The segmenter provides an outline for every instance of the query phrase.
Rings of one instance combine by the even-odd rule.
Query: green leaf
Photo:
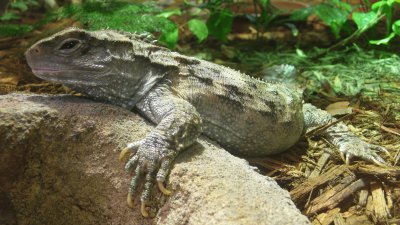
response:
[[[261,6],[264,10],[267,9],[268,1],[269,0],[260,0]]]
[[[228,34],[231,30],[233,19],[233,14],[230,10],[226,9],[222,9],[222,10],[213,11],[209,17],[207,21],[207,27],[210,34],[211,35],[218,39],[222,41],[226,41],[227,40],[227,36]]]
[[[339,76],[335,76],[332,87],[333,87],[333,88],[336,93],[340,93],[343,88],[343,85],[341,80]]]
[[[293,11],[294,12],[290,15],[289,19],[295,21],[303,21],[307,20],[307,19],[311,14],[314,10],[314,8],[312,7],[306,7],[308,8],[304,8]]]
[[[376,3],[372,4],[371,9],[372,10],[376,12],[380,9],[378,8],[381,8],[385,6],[386,5],[388,4],[384,1],[377,1],[379,2],[374,2]]]
[[[22,11],[26,11],[28,9],[28,5],[24,2],[20,1],[15,1],[17,2],[14,2],[10,4],[12,8],[14,8],[18,9]]]
[[[369,43],[372,44],[376,45],[380,45],[382,44],[387,45],[390,41],[395,35],[395,34],[393,31],[390,35],[383,39],[377,40],[370,40]]]
[[[331,27],[331,29],[337,39],[338,38],[340,37],[340,31],[342,27],[345,23],[346,22],[350,12],[345,10],[342,10],[337,7],[327,4],[323,3],[314,7],[314,13],[326,24]]]
[[[18,19],[21,17],[15,13],[11,12],[5,12],[1,17],[0,15],[0,20],[3,21]]]
[[[165,11],[157,15],[157,17],[169,18],[170,16],[177,15],[181,15],[182,13],[180,9],[173,9],[175,10]]]
[[[358,29],[360,30],[366,27],[377,18],[378,15],[373,11],[371,11],[367,13],[358,12],[354,12],[352,16],[353,19],[356,24]]]
[[[189,28],[192,33],[197,37],[199,43],[201,42],[208,37],[208,30],[207,26],[203,21],[196,19],[191,19],[188,23]]]
[[[284,23],[284,25],[285,25],[290,29],[293,36],[296,37],[298,36],[299,32],[299,31],[295,24],[291,23]]]
[[[304,52],[304,51],[298,48],[296,48],[296,52],[297,56],[298,56],[302,58],[306,58],[307,56]]]
[[[392,6],[395,2],[395,0],[387,0],[387,3],[391,8]]]
[[[337,6],[341,8],[350,12],[352,10],[352,6],[351,5],[340,0],[331,0],[329,1],[333,3]]]
[[[393,2],[385,1],[380,1],[375,3],[371,6],[371,9],[376,12],[380,11],[382,14],[386,15],[386,22],[387,34],[389,34],[391,29],[393,16],[394,7],[393,6]]]
[[[392,26],[392,29],[394,33],[400,36],[400,20],[398,20],[394,22]]]
[[[176,24],[172,24],[170,29],[166,30],[163,30],[161,35],[160,37],[160,41],[164,43],[170,48],[172,49],[175,48],[176,44],[177,44],[179,32],[178,31],[178,27]]]
[[[6,24],[0,24],[0,37],[7,36],[11,37],[20,36],[27,33],[32,31],[34,26],[22,24],[16,24],[8,23]]]
[[[378,12],[379,9],[381,9],[382,13],[387,14],[388,14],[389,11],[391,11],[391,7],[389,5],[386,1],[379,1],[377,2],[373,4],[372,3],[371,10],[372,10],[376,12]]]

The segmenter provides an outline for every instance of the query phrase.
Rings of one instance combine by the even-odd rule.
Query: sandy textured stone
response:
[[[244,160],[233,156],[210,141],[203,139],[179,156],[170,175],[168,187],[173,190],[173,195],[167,198],[156,191],[151,206],[150,212],[155,218],[145,219],[140,215],[139,208],[131,209],[127,207],[125,200],[130,175],[123,171],[123,165],[117,162],[118,151],[128,143],[143,138],[151,128],[150,124],[137,115],[121,108],[94,102],[78,97],[14,94],[0,96],[0,224],[172,224],[309,224],[309,220],[296,209],[287,192],[283,190],[271,179],[257,173]]]

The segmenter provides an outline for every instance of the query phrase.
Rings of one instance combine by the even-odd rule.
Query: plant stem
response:
[[[335,50],[339,48],[348,44],[349,42],[354,40],[364,33],[372,27],[380,20],[385,16],[384,14],[380,14],[380,16],[378,16],[373,20],[370,22],[365,26],[360,29],[357,29],[354,33],[335,44],[326,49],[322,52],[310,57],[312,59],[316,59],[327,54],[328,53],[333,50]]]

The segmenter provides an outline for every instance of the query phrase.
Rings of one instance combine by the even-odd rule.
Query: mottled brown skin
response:
[[[147,215],[144,204],[149,198],[151,188],[156,177],[160,190],[166,194],[171,193],[163,187],[163,183],[177,154],[195,142],[201,133],[216,141],[228,150],[242,155],[255,156],[275,154],[283,151],[294,145],[305,131],[336,121],[328,113],[309,104],[302,104],[301,91],[276,83],[268,83],[223,66],[179,54],[155,45],[140,35],[104,30],[90,32],[75,28],[69,28],[39,42],[32,46],[26,53],[27,61],[35,75],[46,80],[61,83],[94,99],[113,104],[129,109],[135,109],[148,119],[158,125],[142,140],[131,143],[124,149],[123,154],[129,153],[133,155],[126,165],[126,169],[135,171],[128,194],[128,204],[132,206],[132,194],[136,189],[141,178],[140,174],[144,174],[144,190],[142,194],[142,214]],[[366,143],[353,135],[344,123],[336,123],[321,134],[336,145],[347,161],[354,156],[377,163],[385,163],[374,151],[386,151],[384,148]]]

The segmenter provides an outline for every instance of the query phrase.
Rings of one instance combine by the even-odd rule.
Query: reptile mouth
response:
[[[59,72],[62,70],[47,68],[32,68],[32,72],[36,74],[36,73],[51,72]]]
[[[85,71],[89,73],[94,71],[82,70],[71,70],[65,69],[43,68],[31,68],[32,72],[38,77],[52,82],[60,83],[68,85],[69,84],[75,85],[78,84],[90,86],[97,86],[100,84],[94,80],[93,81],[93,77],[86,75],[85,76]],[[75,76],[72,74],[80,74],[80,76]]]

